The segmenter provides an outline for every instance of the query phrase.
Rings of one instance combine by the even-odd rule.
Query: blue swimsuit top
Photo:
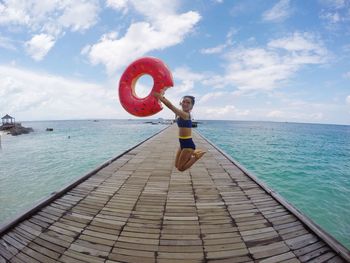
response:
[[[177,118],[177,123],[178,127],[185,128],[192,128],[192,121],[191,119],[187,120],[185,120],[180,117]]]

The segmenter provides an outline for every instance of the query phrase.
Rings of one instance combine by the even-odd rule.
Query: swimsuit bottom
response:
[[[195,149],[193,150],[197,149],[195,147],[195,145],[193,141],[192,138],[187,138],[185,139],[179,138],[180,146],[181,149],[188,148]]]

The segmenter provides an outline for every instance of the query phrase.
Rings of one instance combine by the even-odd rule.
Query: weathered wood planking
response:
[[[171,127],[101,167],[74,185],[66,188],[56,196],[16,221],[1,234],[0,245],[0,262],[192,262],[346,262],[346,254],[343,258],[337,250],[319,237],[300,216],[295,214],[259,182],[240,166],[198,134],[194,132],[195,142],[201,148],[207,150],[207,154],[188,171],[181,173],[174,169],[173,164],[178,143],[176,138],[177,127]]]

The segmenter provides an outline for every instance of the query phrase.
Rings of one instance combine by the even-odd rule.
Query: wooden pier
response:
[[[175,262],[287,262],[350,262],[350,252],[275,193],[258,181],[242,167],[194,131],[194,139],[199,148],[207,150],[207,154],[188,171],[181,173],[174,168],[173,163],[178,145],[177,136],[177,128],[173,125],[160,133],[120,156],[103,165],[74,183],[42,201],[36,206],[0,229],[0,262],[63,262],[67,263],[86,262],[106,263],[121,262],[147,263],[152,262],[166,263]]]

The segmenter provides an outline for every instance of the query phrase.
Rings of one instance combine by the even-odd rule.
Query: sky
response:
[[[120,76],[129,64],[140,57],[149,56],[157,57],[167,64],[174,78],[174,86],[168,89],[164,95],[176,106],[183,95],[195,95],[196,102],[192,112],[195,119],[241,120],[345,124],[350,125],[350,0],[195,0],[191,1],[177,0],[0,0],[0,115],[9,114],[20,121],[40,120],[95,119],[136,119],[121,107],[118,94]],[[151,91],[153,81],[149,75],[143,75],[136,84],[137,96],[144,97]],[[173,112],[165,108],[150,118],[173,118]]]

